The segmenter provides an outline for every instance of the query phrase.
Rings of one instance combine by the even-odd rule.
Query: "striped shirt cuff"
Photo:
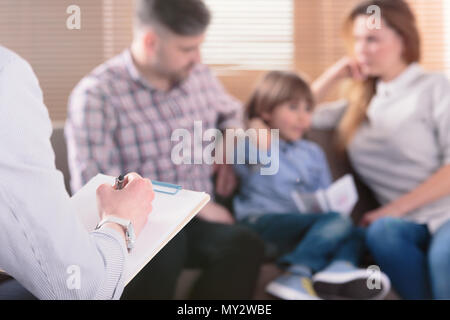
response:
[[[92,232],[91,235],[96,243],[103,257],[105,265],[106,277],[105,282],[98,294],[96,298],[101,300],[110,299],[119,300],[125,285],[124,279],[126,267],[126,261],[128,254],[123,236],[115,230],[110,228],[102,228],[102,229]]]

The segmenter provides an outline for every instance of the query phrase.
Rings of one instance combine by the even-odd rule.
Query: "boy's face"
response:
[[[269,125],[273,129],[279,129],[280,137],[284,140],[290,142],[301,139],[306,131],[309,130],[311,124],[312,106],[309,106],[306,101],[303,100],[298,103],[287,102],[278,106],[270,113],[263,113],[263,118]]]

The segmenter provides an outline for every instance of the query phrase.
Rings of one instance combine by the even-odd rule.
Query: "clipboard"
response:
[[[128,284],[149,261],[204,207],[210,200],[210,196],[204,192],[197,192],[184,189],[180,186],[158,181],[152,181],[155,193],[155,197],[152,203],[153,210],[149,215],[148,222],[135,242],[135,246],[129,255],[125,272],[125,284]],[[70,199],[71,203],[81,222],[87,230],[89,232],[93,231],[99,220],[96,198],[96,190],[99,185],[106,183],[113,185],[116,177],[99,174],[92,179]]]
[[[181,186],[164,182],[157,181],[155,180],[151,180],[153,186],[153,190],[156,192],[157,192],[170,195],[176,195],[182,188]]]

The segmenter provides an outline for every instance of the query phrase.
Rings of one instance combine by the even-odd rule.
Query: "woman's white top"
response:
[[[428,179],[442,167],[450,164],[450,82],[444,74],[426,72],[416,63],[412,63],[401,75],[389,82],[378,81],[376,88],[376,95],[372,98],[367,113],[368,120],[360,126],[348,147],[349,157],[354,168],[366,184],[371,188],[382,206],[413,190]],[[435,231],[446,221],[450,219],[450,195],[408,213],[404,218],[421,224],[427,224],[431,232]],[[337,101],[317,108],[313,118],[313,127],[320,129],[330,129],[336,127],[349,103],[345,101]]]

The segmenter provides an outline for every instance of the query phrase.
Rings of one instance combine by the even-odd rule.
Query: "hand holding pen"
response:
[[[119,176],[116,180],[115,185],[105,184],[100,185],[97,189],[97,200],[99,209],[100,219],[102,220],[108,216],[113,216],[131,221],[137,236],[147,223],[148,215],[152,210],[152,202],[154,198],[154,193],[152,184],[149,179],[145,179],[136,173],[131,173],[124,176]]]
[[[123,189],[123,188],[126,184],[125,177],[122,175],[120,175],[120,176],[116,178],[114,187],[116,190],[120,190]]]

